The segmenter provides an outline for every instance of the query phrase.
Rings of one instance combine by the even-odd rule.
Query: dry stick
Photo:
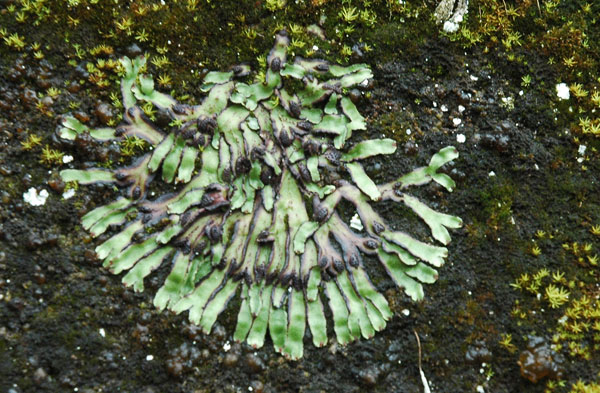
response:
[[[421,378],[421,381],[423,385],[424,389],[424,393],[431,393],[428,382],[423,371],[422,372],[421,361],[422,355],[421,350],[421,346],[419,337],[417,332],[413,329],[417,342],[418,348],[418,366]]]

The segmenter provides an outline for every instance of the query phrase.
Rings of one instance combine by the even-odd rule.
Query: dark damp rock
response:
[[[86,124],[87,123],[90,121],[90,116],[86,113],[82,111],[77,111],[73,113],[73,116],[82,123]]]
[[[96,107],[94,113],[97,116],[101,123],[106,124],[104,125],[108,124],[113,116],[113,113],[111,108],[108,104],[101,102]]]
[[[409,156],[412,156],[416,154],[418,150],[418,149],[415,142],[411,140],[410,140],[406,142],[404,146],[404,153]]]
[[[517,363],[520,367],[522,377],[527,379],[532,382],[535,383],[546,377],[553,379],[557,379],[562,377],[565,371],[563,366],[564,362],[564,358],[552,349],[548,343],[544,338],[535,336],[528,336],[528,342],[527,349],[521,352]]]
[[[504,153],[508,151],[509,147],[510,138],[506,135],[490,134],[485,134],[480,137],[479,141],[482,146],[486,148],[491,150],[495,150],[501,153]]]
[[[492,353],[486,346],[484,341],[477,340],[473,344],[469,345],[465,354],[465,361],[472,363],[480,363],[484,362],[489,363],[492,359]]]

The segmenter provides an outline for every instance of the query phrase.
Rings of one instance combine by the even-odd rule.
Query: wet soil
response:
[[[41,147],[26,151],[21,144],[32,131],[43,138],[43,143],[73,156],[81,166],[89,159],[81,148],[60,144],[53,136],[61,114],[69,111],[68,102],[80,102],[76,110],[90,117],[89,125],[101,124],[102,113],[94,113],[98,103],[111,103],[107,92],[89,87],[83,68],[69,66],[57,43],[45,61],[33,61],[30,55],[3,48],[0,63],[0,389],[4,392],[280,392],[423,392],[414,330],[419,334],[422,347],[422,368],[434,392],[473,392],[480,387],[486,392],[544,392],[545,382],[534,384],[520,375],[519,353],[527,348],[526,334],[534,334],[550,341],[555,320],[563,314],[549,308],[534,319],[518,320],[511,315],[516,300],[528,297],[510,286],[521,274],[545,268],[560,269],[573,278],[583,274],[578,266],[565,258],[561,243],[577,241],[600,247],[599,239],[590,234],[589,225],[600,223],[599,162],[595,155],[582,166],[569,126],[568,105],[558,100],[554,87],[560,76],[537,53],[522,52],[537,71],[535,87],[521,88],[521,67],[475,48],[467,51],[435,33],[423,34],[409,46],[388,41],[390,25],[376,28],[382,42],[375,52],[359,60],[370,64],[375,74],[371,96],[358,107],[368,119],[368,135],[395,138],[400,147],[392,158],[370,160],[365,167],[378,183],[427,163],[431,155],[446,145],[456,145],[461,155],[446,171],[458,182],[453,194],[431,185],[418,191],[434,208],[462,217],[465,227],[452,233],[448,260],[437,283],[426,287],[425,300],[413,304],[372,262],[374,279],[395,312],[386,329],[372,338],[341,347],[333,343],[316,350],[306,338],[304,359],[292,363],[275,354],[269,340],[260,351],[231,341],[238,307],[232,306],[220,317],[211,335],[205,336],[182,315],[155,312],[151,301],[160,281],[151,279],[144,294],[128,290],[96,260],[93,251],[96,244],[80,226],[79,217],[97,205],[113,198],[118,191],[99,186],[79,188],[74,199],[62,200],[57,166],[39,163]],[[568,383],[597,378],[600,358],[595,352],[589,360],[567,357],[560,366]],[[51,116],[38,109],[36,95],[51,85],[64,90],[51,106]],[[254,60],[248,55],[219,54],[218,39],[206,56],[218,65]],[[51,191],[46,204],[38,207],[24,203],[22,194],[32,187]],[[530,254],[532,240],[538,229],[554,235],[537,258]],[[395,227],[406,223],[404,212],[394,205],[379,206]],[[76,28],[73,33],[97,42],[103,41],[93,28]],[[517,350],[511,353],[499,344],[501,334],[511,334]],[[28,39],[39,34],[33,27],[10,25]],[[132,41],[121,37],[115,56],[125,54]],[[83,85],[67,93],[64,81]],[[198,84],[194,80],[188,90],[192,95]],[[181,59],[181,68],[191,63],[190,58]],[[3,11],[10,2],[0,2]]]

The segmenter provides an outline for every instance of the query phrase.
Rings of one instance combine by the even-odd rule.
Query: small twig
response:
[[[431,393],[431,391],[427,380],[421,366],[422,358],[420,339],[417,332],[413,329],[417,342],[418,348],[418,366],[421,378],[421,381],[423,385],[424,389],[424,393]]]

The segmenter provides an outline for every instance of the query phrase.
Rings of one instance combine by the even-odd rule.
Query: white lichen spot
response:
[[[147,355],[146,358],[147,361],[152,361],[154,359],[153,355]]]
[[[443,26],[443,28],[444,32],[449,33],[453,33],[457,31],[458,31],[459,25],[460,24],[453,21],[446,21]],[[460,21],[462,21],[462,17],[461,16]]]
[[[462,105],[460,105],[459,104],[458,109],[460,113],[464,112],[466,108]]]
[[[563,325],[567,322],[568,318],[565,314],[564,316],[559,319],[558,318],[558,323],[562,325]]]
[[[351,219],[350,223],[350,227],[358,231],[362,231],[364,228],[362,223],[357,213]]]
[[[65,164],[72,162],[74,158],[72,157],[74,156],[69,155],[65,155],[64,157],[63,155],[62,162]]]
[[[49,195],[47,190],[43,189],[38,193],[38,192],[35,188],[31,187],[26,193],[23,193],[23,198],[25,202],[33,206],[41,206],[45,204],[47,199]]]
[[[485,393],[483,386],[479,385],[476,388],[477,393]]]
[[[494,171],[490,171],[488,175],[490,177],[492,177],[496,175]]]
[[[459,118],[453,118],[453,122],[454,126],[459,126],[462,122],[463,121]]]
[[[100,328],[99,331],[100,336],[104,338],[106,335],[105,330],[102,328]]]
[[[587,146],[585,145],[579,145],[578,150],[578,154],[580,155],[584,155],[587,148]]]
[[[410,310],[406,309],[403,309],[401,312],[403,315],[408,317],[410,314]]]
[[[407,135],[411,135],[412,132],[411,129],[407,129],[406,132]]]
[[[463,134],[458,134],[456,137],[457,144],[458,143],[464,143],[466,140],[466,136]]]
[[[231,349],[231,345],[229,341],[226,341],[224,345],[223,344],[223,349],[226,353],[227,352]]]
[[[441,108],[440,108],[442,112],[446,112],[448,111],[448,107],[445,105],[441,105]]]
[[[473,81],[478,81],[479,78],[473,75],[470,75],[470,79]]]
[[[556,87],[557,97],[563,100],[568,100],[570,97],[570,93],[568,85],[565,83],[560,83],[556,85]]]
[[[71,188],[72,189],[69,189],[62,194],[62,198],[66,200],[69,199],[75,195],[75,189]]]

